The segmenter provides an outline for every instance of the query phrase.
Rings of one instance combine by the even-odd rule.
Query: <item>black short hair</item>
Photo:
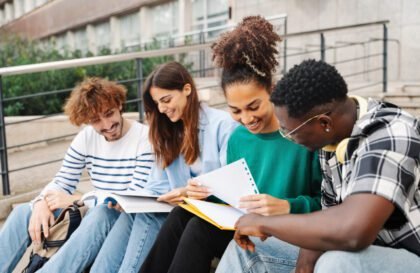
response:
[[[303,61],[301,64],[295,66],[286,73],[282,79],[278,81],[271,95],[271,100],[275,106],[286,106],[289,117],[299,118],[310,112],[314,107],[334,101],[339,101],[344,100],[347,96],[347,85],[343,78],[334,66],[328,64],[323,61],[317,61],[312,59]]]

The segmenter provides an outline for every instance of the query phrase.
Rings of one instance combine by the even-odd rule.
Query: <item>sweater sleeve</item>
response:
[[[309,171],[311,172],[310,179],[309,184],[310,182],[310,195],[301,195],[295,198],[287,198],[290,204],[291,208],[290,213],[296,214],[303,213],[308,213],[316,211],[321,209],[320,201],[321,197],[321,186],[322,178],[318,156],[318,153],[311,153],[311,167]]]
[[[65,192],[69,194],[73,194],[79,181],[86,164],[86,130],[81,130],[73,140],[65,155],[60,169],[50,183],[46,185],[39,195],[33,199],[30,203],[32,208],[34,201],[38,200],[41,195],[45,195],[47,191],[52,190],[56,190]]]

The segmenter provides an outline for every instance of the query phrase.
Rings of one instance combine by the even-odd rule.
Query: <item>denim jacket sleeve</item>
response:
[[[171,190],[169,181],[168,176],[166,172],[166,170],[161,168],[158,163],[155,162],[152,167],[151,173],[150,173],[148,181],[146,185],[147,185],[144,189],[152,193],[160,195],[166,193]]]

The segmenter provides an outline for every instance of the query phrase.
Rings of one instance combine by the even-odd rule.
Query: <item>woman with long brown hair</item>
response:
[[[192,77],[182,65],[176,62],[168,62],[158,67],[150,74],[145,83],[143,97],[147,120],[150,126],[149,136],[157,162],[147,182],[153,184],[153,189],[157,189],[155,193],[162,194],[158,200],[176,205],[186,196],[197,198],[208,195],[206,189],[195,184],[191,179],[198,175],[214,170],[226,164],[226,152],[227,142],[231,133],[237,125],[227,112],[211,108],[199,102],[197,90]],[[167,217],[168,213],[136,213],[120,217],[109,234],[90,272],[138,272],[156,237],[162,224]],[[180,208],[176,207],[170,214],[174,214]]]

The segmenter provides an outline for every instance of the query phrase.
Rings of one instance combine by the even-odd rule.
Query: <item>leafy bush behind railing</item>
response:
[[[34,94],[47,91],[71,89],[86,77],[91,76],[95,76],[104,77],[114,81],[136,79],[136,65],[135,60],[121,62],[88,66],[68,69],[54,70],[44,72],[11,76],[5,76],[2,78],[3,88],[3,95],[4,99]],[[15,35],[6,35],[2,34],[0,41],[0,67],[14,66],[71,59],[93,56],[90,52],[84,55],[78,50],[72,52],[67,50],[58,51],[53,47],[45,48],[39,41],[33,41],[19,37]],[[3,105],[6,116],[37,115],[44,115],[62,112],[62,107],[70,91],[53,94],[44,95],[27,98],[17,100],[5,101]],[[145,77],[153,70],[156,65],[175,59],[173,56],[161,56],[142,60],[143,74]],[[133,99],[137,98],[137,82],[124,83],[128,90],[128,99]],[[113,52],[109,49],[103,48],[98,55],[107,55],[125,52]],[[136,104],[130,104],[126,106],[126,111],[138,111]],[[144,49],[158,49],[160,43],[156,42]],[[185,55],[181,55],[178,60],[182,63],[185,59]],[[191,64],[183,64],[191,68]]]

